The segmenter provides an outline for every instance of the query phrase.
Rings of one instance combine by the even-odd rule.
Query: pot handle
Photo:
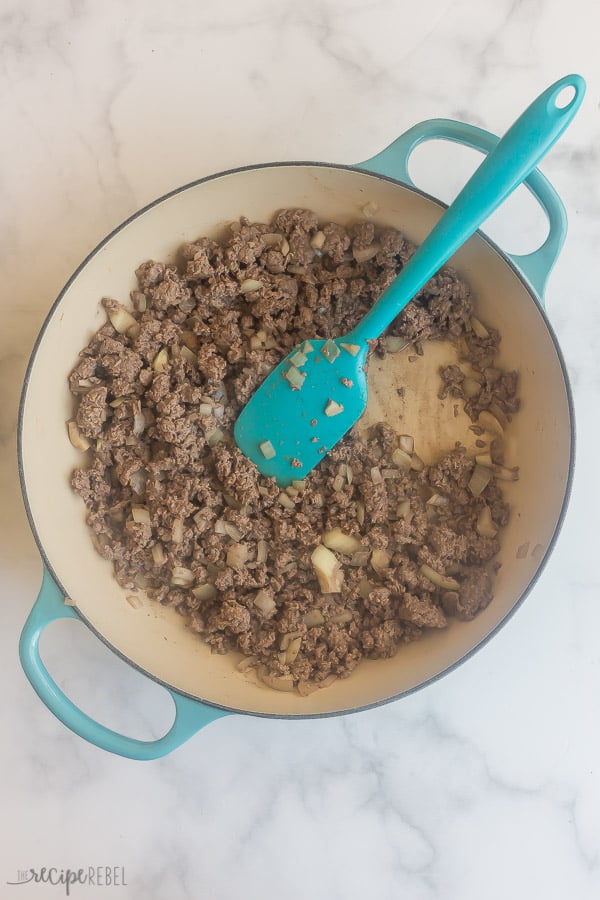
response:
[[[19,646],[19,653],[22,666],[28,679],[41,700],[66,727],[97,747],[127,758],[139,760],[149,760],[161,757],[171,752],[212,721],[228,713],[228,711],[207,705],[167,688],[174,702],[176,711],[175,719],[169,731],[159,739],[151,741],[138,740],[118,733],[95,721],[69,700],[49,674],[40,657],[39,650],[39,639],[46,626],[56,620],[63,618],[80,618],[72,606],[65,605],[62,593],[44,566],[43,581],[37,600],[23,628]]]
[[[497,136],[476,126],[448,119],[430,119],[415,125],[379,153],[364,162],[359,163],[354,167],[392,178],[412,188],[416,187],[408,172],[409,159],[415,148],[425,141],[440,139],[459,143],[485,153],[490,153],[500,140]],[[567,220],[565,208],[557,193],[540,171],[536,167],[523,182],[541,205],[549,221],[549,232],[543,244],[535,251],[526,255],[505,254],[531,285],[542,302],[547,280],[563,245],[567,230]]]

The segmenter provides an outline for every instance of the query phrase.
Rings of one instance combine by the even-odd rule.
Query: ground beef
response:
[[[91,339],[69,377],[76,426],[90,444],[88,465],[74,471],[71,484],[88,507],[88,523],[98,552],[113,563],[116,579],[128,590],[143,588],[153,600],[175,607],[214,652],[240,651],[265,683],[304,693],[351,673],[363,658],[385,658],[429,630],[446,628],[449,617],[468,621],[491,602],[498,538],[478,529],[481,515],[489,511],[494,532],[507,524],[510,511],[494,478],[478,497],[468,488],[476,461],[460,446],[431,465],[398,470],[393,458],[400,438],[389,425],[379,424],[359,440],[352,430],[305,479],[284,491],[260,474],[234,443],[231,429],[241,409],[268,372],[301,340],[349,332],[415,251],[399,232],[363,221],[347,228],[335,223],[321,224],[312,210],[282,210],[269,225],[240,219],[222,244],[202,237],[181,247],[178,266],[149,260],[137,268],[138,289],[131,294],[133,309],[116,330],[124,307],[111,297],[101,301],[112,319]],[[459,364],[441,370],[441,395],[458,399],[475,424],[481,411],[491,413],[502,427],[518,409],[517,373],[501,371],[495,364],[500,335],[473,318],[473,297],[450,267],[437,274],[391,325],[388,333],[412,342],[417,355],[424,340],[449,338],[459,346]],[[323,535],[336,529],[358,541],[349,552],[335,550],[343,575],[341,590],[323,594],[310,558]],[[486,435],[492,465],[503,465],[502,440]],[[379,340],[372,348],[384,356],[386,344]],[[244,290],[249,279],[259,283],[258,290]]]

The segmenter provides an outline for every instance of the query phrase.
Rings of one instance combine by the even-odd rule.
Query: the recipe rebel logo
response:
[[[66,896],[70,896],[72,888],[77,885],[92,887],[126,887],[127,885],[124,866],[89,866],[76,869],[52,867],[18,869],[16,880],[7,881],[6,885],[15,886],[34,883],[42,885],[63,886]]]

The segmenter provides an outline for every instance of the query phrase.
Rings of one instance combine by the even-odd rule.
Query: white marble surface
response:
[[[600,492],[597,475],[600,319],[597,283],[600,252],[600,13],[596,0],[516,0],[380,0],[230,0],[226,3],[89,0],[0,0],[0,305],[0,589],[1,596],[0,897],[65,896],[61,886],[5,884],[29,867],[124,866],[127,886],[110,889],[120,898],[260,898],[472,900],[595,898],[600,897],[600,582],[596,526]],[[545,84],[574,69],[588,78],[588,95],[580,115],[542,166],[563,197],[570,215],[570,236],[548,287],[547,303],[570,369],[578,414],[579,452],[573,497],[564,530],[549,565],[524,607],[485,650],[438,684],[401,702],[350,717],[295,723],[233,716],[211,725],[168,759],[138,764],[105,754],[70,734],[41,705],[25,680],[16,657],[19,632],[37,591],[41,565],[21,504],[15,464],[15,422],[20,383],[33,340],[54,297],[82,257],[123,218],[168,189],[227,167],[277,159],[318,159],[350,163],[370,156],[410,125],[430,116],[459,117],[500,133]],[[157,686],[144,683],[80,627],[58,625],[44,641],[53,673],[74,698],[109,723],[143,737],[157,735],[169,720],[170,702]],[[437,148],[414,162],[423,185],[450,193],[468,167],[459,154]],[[539,222],[527,203],[499,216],[490,230],[512,251],[533,242]],[[75,887],[70,896],[93,896],[93,887]]]

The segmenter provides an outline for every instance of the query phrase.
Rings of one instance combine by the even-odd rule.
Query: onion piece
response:
[[[493,465],[492,471],[495,478],[506,481],[515,481],[519,480],[518,467],[509,468],[499,465]]]
[[[340,347],[353,356],[356,356],[360,350],[360,346],[355,344],[349,343],[340,343]]]
[[[256,562],[260,564],[265,563],[267,559],[268,547],[266,541],[262,540],[257,541]]]
[[[410,435],[405,434],[401,434],[398,439],[399,448],[407,454],[411,456],[414,452],[414,438]]]
[[[293,663],[296,659],[299,653],[301,646],[303,637],[299,636],[295,637],[290,641],[286,651],[285,658],[285,662],[289,665]]]
[[[139,326],[137,321],[123,306],[119,305],[117,308],[108,310],[107,315],[112,325],[119,334],[126,334],[130,328],[137,327],[139,334]]]
[[[280,676],[270,675],[265,672],[259,672],[259,678],[267,686],[279,691],[290,692],[294,690],[294,683],[291,675],[282,675]]]
[[[414,453],[411,459],[411,469],[415,471],[420,472],[424,470],[425,465],[422,459],[415,453]]]
[[[276,609],[276,605],[271,591],[264,589],[260,589],[255,596],[254,601],[255,607],[266,617],[272,616]]]
[[[487,467],[476,464],[469,482],[468,487],[474,497],[478,497],[483,492],[490,482],[492,475],[492,471]]]
[[[451,591],[458,591],[460,587],[459,583],[454,579],[443,575],[437,572],[429,566],[423,563],[420,567],[421,573],[430,581],[438,587]]]
[[[315,549],[311,555],[311,562],[314,570],[319,582],[320,589],[322,593],[337,593],[341,592],[344,578],[340,563],[332,552],[321,543]]]
[[[344,487],[346,483],[344,476],[338,473],[334,478],[332,485],[333,491],[337,493],[341,492]]]
[[[471,317],[470,323],[472,329],[476,336],[482,339],[489,337],[489,332],[481,322],[475,317]]]
[[[302,372],[295,364],[291,364],[288,370],[284,374],[284,376],[290,385],[294,390],[301,390],[307,374],[306,372]]]
[[[500,436],[504,436],[504,430],[498,419],[490,412],[486,410],[482,410],[479,414],[477,423],[487,431],[494,433]]]
[[[392,556],[386,549],[376,549],[372,551],[371,560],[371,566],[378,575],[382,575],[389,566],[391,561]]]
[[[356,517],[359,525],[363,526],[365,519],[365,505],[363,501],[357,500],[355,504],[356,510]]]
[[[214,585],[210,583],[206,583],[193,588],[192,587],[191,593],[198,599],[202,601],[208,601],[213,600],[216,596],[217,591]]]
[[[365,248],[352,248],[352,254],[355,260],[360,264],[370,260],[377,255],[381,248],[380,243],[375,242]]]
[[[376,466],[371,468],[370,472],[372,484],[382,484],[383,480],[383,477],[379,468]]]
[[[340,527],[335,527],[323,533],[321,540],[324,545],[331,550],[350,555],[362,549],[361,541],[356,536],[345,534]]]
[[[162,543],[155,543],[152,547],[151,551],[154,563],[157,566],[163,566],[167,559]]]
[[[226,558],[226,564],[231,568],[238,570],[244,567],[249,555],[249,548],[247,544],[243,543],[238,543],[231,546],[228,550]]]
[[[329,339],[324,343],[321,349],[321,354],[326,358],[328,362],[333,363],[337,358],[340,354],[340,350],[337,345],[333,340]]]
[[[132,506],[132,517],[134,522],[138,524],[151,525],[151,522],[149,510],[145,507],[136,506]]]
[[[449,506],[449,498],[445,496],[438,493],[434,493],[427,501],[428,506],[436,507]]]
[[[68,437],[72,445],[77,449],[84,452],[88,450],[91,446],[89,440],[82,435],[77,424],[74,420],[67,422]]]
[[[189,587],[193,584],[194,580],[193,572],[188,568],[180,566],[175,566],[172,570],[170,582],[171,586]]]
[[[323,231],[319,230],[312,237],[310,241],[311,247],[316,250],[321,250],[325,243],[326,237]]]
[[[169,357],[167,348],[162,348],[155,356],[152,362],[152,367],[155,371],[160,373],[165,371],[168,365],[169,361]]]
[[[133,434],[138,437],[142,434],[146,426],[146,422],[144,414],[141,412],[137,412],[134,414],[133,425]]]
[[[173,520],[171,538],[172,542],[178,544],[183,541],[184,528],[183,524],[183,520],[180,518],[176,518]]]
[[[280,245],[283,239],[283,235],[276,233],[267,233],[260,236],[265,245],[271,247],[275,246]]]
[[[281,492],[278,499],[280,504],[285,508],[289,510],[295,510],[295,505],[293,501],[286,492]]]
[[[335,416],[341,413],[344,409],[343,405],[338,403],[331,399],[329,399],[324,411],[325,415],[329,417]]]
[[[251,293],[255,292],[261,289],[262,285],[260,281],[253,279],[249,278],[244,280],[240,285],[239,289],[240,293],[244,294]]]
[[[481,537],[492,538],[496,537],[498,530],[494,524],[492,519],[491,512],[488,506],[483,506],[479,514],[476,525],[477,532]]]
[[[266,440],[259,444],[259,448],[261,452],[265,459],[271,459],[275,457],[276,453],[275,449],[270,441]]]
[[[322,613],[319,609],[312,609],[307,612],[304,617],[303,621],[307,628],[317,627],[323,624],[325,620]]]
[[[216,428],[204,434],[208,445],[210,447],[214,446],[223,441],[225,436],[223,431],[219,428]]]
[[[396,513],[397,518],[402,518],[409,524],[412,519],[412,515],[410,502],[407,498],[399,503],[397,508]]]
[[[392,462],[399,468],[406,471],[410,470],[412,463],[412,452],[411,454],[399,447],[392,452]]]
[[[475,458],[477,464],[489,468],[493,466],[493,462],[489,450],[488,452],[476,455]]]

